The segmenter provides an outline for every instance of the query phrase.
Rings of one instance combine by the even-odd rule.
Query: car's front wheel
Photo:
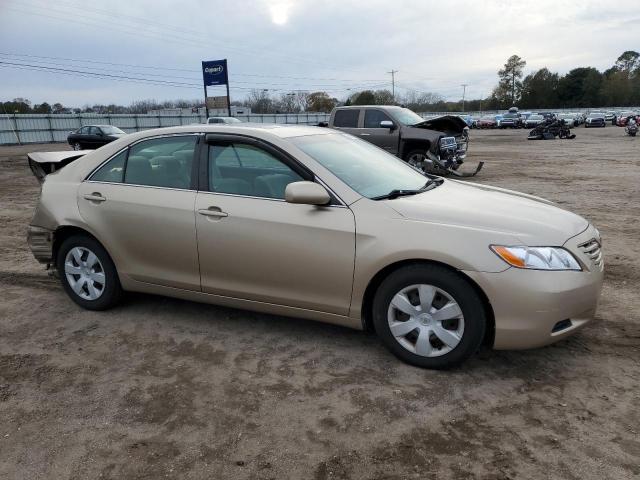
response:
[[[408,363],[421,367],[438,369],[452,367],[466,360],[478,350],[483,340],[486,327],[486,316],[482,300],[470,283],[457,273],[441,266],[424,264],[404,267],[390,274],[382,283],[378,289],[373,302],[373,321],[377,334],[393,354]]]
[[[92,310],[105,310],[117,304],[120,299],[122,291],[115,266],[109,255],[99,242],[88,236],[79,235],[66,238],[58,250],[56,266],[64,289],[71,299],[80,306]]]
[[[72,145],[73,150],[78,151],[82,150],[82,147],[80,143],[76,142],[75,141]]]

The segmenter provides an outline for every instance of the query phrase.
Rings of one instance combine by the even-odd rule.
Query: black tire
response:
[[[83,149],[82,145],[78,142],[74,142],[72,145],[73,150],[78,151],[84,150]]]
[[[487,321],[483,302],[479,295],[470,283],[459,274],[447,268],[437,265],[417,264],[404,267],[393,272],[381,283],[375,295],[373,303],[373,321],[376,332],[382,341],[396,357],[408,363],[422,368],[439,369],[451,368],[463,362],[477,352],[482,343],[485,334]],[[440,356],[426,357],[412,352],[400,344],[391,332],[388,319],[388,314],[390,303],[393,297],[404,288],[417,284],[423,284],[432,285],[447,292],[458,304],[464,318],[464,330],[457,346],[447,353]]]
[[[63,287],[66,292],[73,301],[84,308],[91,310],[106,310],[116,305],[120,300],[122,296],[122,290],[116,268],[108,253],[98,241],[91,237],[84,235],[75,235],[64,240],[59,249],[56,258],[56,267]],[[74,291],[67,278],[65,271],[65,260],[69,252],[76,247],[84,248],[95,254],[101,265],[104,276],[104,283],[102,287],[102,292],[99,297],[93,300],[83,298]]]
[[[432,163],[426,161],[423,163],[422,172],[429,173],[437,175],[446,175],[448,172],[444,169],[443,169]],[[415,155],[423,156],[428,160],[427,149],[415,149],[408,152],[404,157],[404,161],[408,163],[410,158]]]

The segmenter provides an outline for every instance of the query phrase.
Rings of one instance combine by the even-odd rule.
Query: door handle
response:
[[[198,212],[199,214],[210,217],[221,218],[228,217],[228,213],[222,211],[217,207],[211,207],[208,209],[199,209]]]
[[[87,200],[94,202],[98,202],[98,203],[106,201],[106,198],[103,196],[98,192],[92,192],[94,193],[84,195],[83,197]]]

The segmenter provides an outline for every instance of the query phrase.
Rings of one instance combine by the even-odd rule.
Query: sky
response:
[[[604,71],[625,50],[639,48],[629,40],[637,37],[640,14],[629,2],[548,0],[524,1],[489,0],[475,1],[447,0],[116,0],[89,3],[85,0],[0,0],[0,101],[24,96],[36,104],[45,101],[75,108],[94,103],[127,105],[136,100],[202,99],[201,60],[228,59],[232,100],[241,100],[252,88],[267,89],[273,95],[295,91],[325,91],[341,100],[362,89],[392,88],[390,71],[395,69],[396,91],[399,95],[408,91],[436,93],[449,100],[460,100],[466,83],[466,99],[487,97],[497,82],[497,72],[509,56],[516,54],[526,60],[525,74],[544,67],[562,74],[578,66],[592,66]],[[225,93],[214,89],[209,95]]]

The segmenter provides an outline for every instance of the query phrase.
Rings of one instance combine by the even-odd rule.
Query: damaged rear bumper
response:
[[[50,264],[53,260],[53,233],[51,230],[41,227],[30,225],[27,230],[27,243],[37,261],[44,264]]]

